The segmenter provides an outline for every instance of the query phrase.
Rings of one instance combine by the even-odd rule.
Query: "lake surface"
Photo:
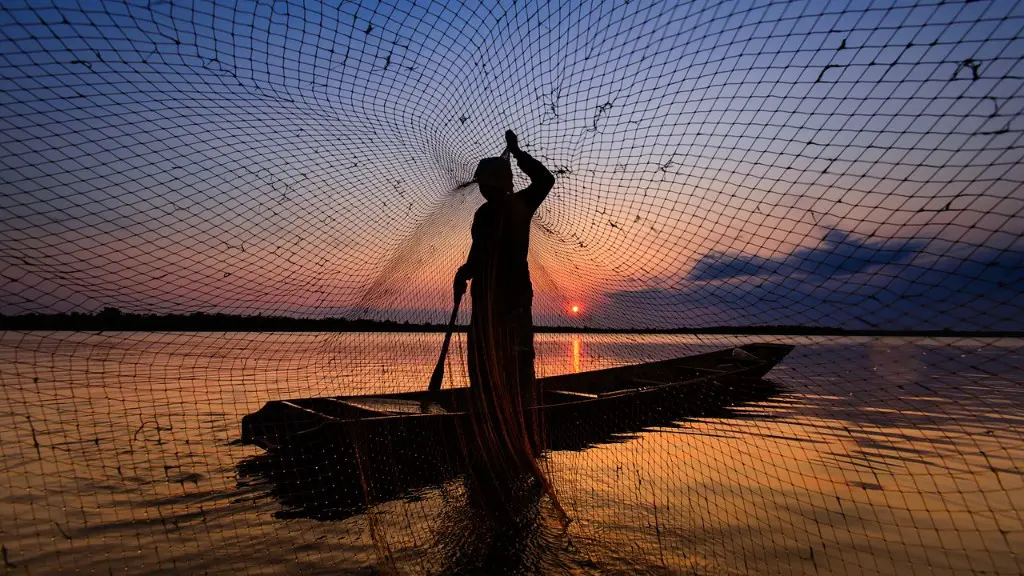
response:
[[[1024,348],[1022,340],[538,334],[537,375],[544,376],[663,359],[759,341],[797,344],[796,350],[767,376],[779,392],[765,400],[725,409],[718,415],[636,432],[585,450],[551,452],[543,458],[567,526],[549,496],[537,494],[514,526],[496,527],[468,505],[467,486],[460,478],[345,513],[325,515],[288,503],[273,480],[246,472],[246,464],[264,451],[238,443],[240,419],[272,399],[411,390],[425,388],[440,345],[440,334],[278,334],[0,333],[0,539],[6,568],[15,573],[379,573],[681,573],[1018,574],[1024,572]],[[465,385],[463,341],[456,334],[445,386]]]

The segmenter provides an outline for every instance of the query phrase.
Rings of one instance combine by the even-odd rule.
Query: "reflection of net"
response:
[[[695,2],[479,6],[306,6],[290,3],[11,5],[0,12],[2,159],[0,312],[9,316],[99,311],[362,318],[441,323],[448,316],[452,275],[468,251],[470,220],[481,200],[473,187],[461,188],[479,158],[499,154],[508,127],[559,179],[534,221],[531,249],[535,324],[635,329],[778,325],[877,330],[955,330],[949,339],[810,337],[769,377],[781,388],[667,427],[648,413],[617,424],[617,441],[548,455],[554,487],[573,522],[563,534],[542,500],[500,530],[460,510],[468,496],[455,480],[368,498],[366,483],[345,483],[316,458],[296,457],[284,466],[239,461],[260,451],[232,444],[240,417],[275,399],[425,388],[440,338],[409,333],[169,333],[3,332],[0,367],[4,562],[43,573],[87,567],[226,571],[235,567],[354,567],[378,560],[412,572],[469,566],[480,556],[504,563],[523,540],[572,553],[544,557],[534,568],[600,570],[887,572],[910,564],[955,571],[1019,572],[1024,543],[1020,339],[967,337],[969,331],[1020,331],[1024,304],[1021,129],[1024,4],[985,1],[839,7],[830,3],[784,2],[753,6]],[[538,375],[649,361],[782,337],[621,335],[538,336]],[[465,383],[465,353],[454,346],[445,387]],[[385,468],[393,454],[363,454]],[[490,538],[460,541],[470,531]]]

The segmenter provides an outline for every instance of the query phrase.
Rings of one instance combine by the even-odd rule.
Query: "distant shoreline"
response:
[[[0,315],[0,331],[83,331],[96,332],[119,331],[154,332],[379,332],[444,333],[448,327],[440,324],[338,318],[308,319],[274,316],[248,316],[202,313],[157,315],[125,313],[109,308],[95,314],[28,314],[12,316]],[[610,334],[679,335],[691,334],[698,335],[730,334],[736,335],[837,336],[887,336],[953,338],[1024,338],[1024,331],[889,330],[871,329],[845,329],[837,327],[786,325],[687,327],[645,330],[555,326],[534,326],[535,333]],[[466,332],[467,326],[455,326],[456,332]]]

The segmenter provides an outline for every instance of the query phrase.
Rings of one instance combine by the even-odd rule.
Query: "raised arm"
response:
[[[555,179],[552,173],[540,162],[519,148],[517,136],[510,130],[506,132],[507,148],[515,158],[519,167],[531,180],[531,184],[517,194],[532,211],[536,210],[546,197],[555,184]]]

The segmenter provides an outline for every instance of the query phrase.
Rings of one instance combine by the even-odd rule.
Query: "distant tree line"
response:
[[[41,314],[35,313],[10,316],[0,314],[0,330],[57,330],[80,331],[160,331],[203,332],[213,331],[264,332],[337,331],[342,332],[371,331],[415,332],[426,331],[444,331],[444,326],[429,324],[415,324],[363,319],[331,318],[297,318],[281,316],[248,315],[196,312],[181,314],[135,314],[108,307],[94,314],[87,314],[75,312],[67,313]]]
[[[333,317],[320,319],[277,316],[248,315],[196,312],[184,314],[135,314],[108,307],[91,314],[78,312],[45,314],[0,315],[0,330],[83,331],[252,332],[444,332],[447,325]],[[644,330],[554,326],[535,326],[535,333],[591,333],[614,334],[640,333],[657,334],[694,334],[867,336],[888,335],[934,337],[1000,337],[1017,338],[1024,337],[1024,331],[956,331],[950,330],[894,331],[874,329],[845,329],[837,327],[788,325],[752,325],[744,326],[683,327],[670,329]],[[455,331],[466,331],[466,326],[456,326]]]

